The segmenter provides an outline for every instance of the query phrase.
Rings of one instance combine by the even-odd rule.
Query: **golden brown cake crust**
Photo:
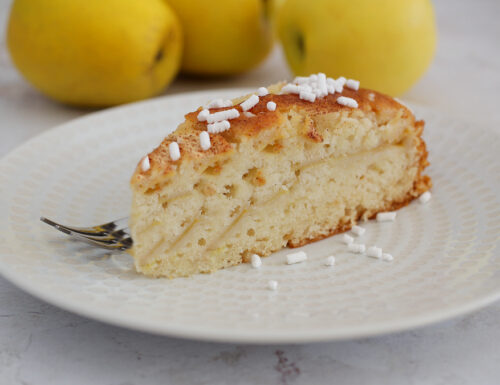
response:
[[[388,96],[371,90],[359,88],[358,92],[344,87],[343,92],[317,99],[313,103],[300,99],[297,94],[269,94],[260,98],[259,103],[250,111],[259,117],[246,117],[239,105],[223,108],[211,108],[210,113],[235,108],[241,113],[238,118],[230,120],[231,129],[218,134],[210,134],[211,148],[206,151],[202,151],[199,140],[199,133],[206,130],[207,122],[199,122],[197,116],[201,108],[185,115],[186,121],[174,132],[165,138],[161,144],[149,154],[150,168],[147,172],[142,171],[138,165],[131,181],[132,188],[137,188],[144,190],[157,188],[164,182],[175,175],[177,169],[185,162],[195,162],[201,166],[205,162],[213,163],[229,156],[235,151],[233,144],[256,136],[265,130],[273,130],[287,112],[291,109],[305,110],[309,115],[318,115],[345,110],[352,110],[352,108],[341,105],[336,101],[339,96],[345,96],[355,99],[358,103],[358,108],[366,113],[373,113],[381,124],[389,120],[395,115],[395,111],[403,109],[408,116],[414,116],[405,106]],[[168,147],[170,143],[175,141],[179,144],[181,158],[175,162],[171,160]],[[315,132],[314,125],[311,126],[301,134],[317,143],[322,141],[321,135]],[[269,101],[275,102],[277,106],[276,111],[268,111],[266,106]],[[279,136],[279,132],[269,134]],[[426,146],[422,143],[424,152]]]

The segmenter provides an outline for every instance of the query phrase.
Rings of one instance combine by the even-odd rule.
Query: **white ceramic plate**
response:
[[[134,271],[131,257],[126,254],[115,255],[75,242],[39,221],[39,216],[43,215],[65,224],[87,226],[126,216],[129,210],[129,178],[138,160],[151,149],[183,119],[183,114],[214,97],[233,97],[249,90],[239,90],[185,94],[148,101],[92,114],[55,128],[29,141],[0,161],[0,272],[17,286],[46,301],[84,316],[130,328],[167,335],[210,340],[257,343],[322,341],[373,335],[417,327],[471,311],[500,298],[500,189],[499,134],[463,124],[419,107],[415,114],[427,121],[425,133],[432,165],[428,170],[434,181],[432,201],[425,205],[415,202],[399,211],[396,223],[367,223],[363,243],[380,246],[395,256],[392,263],[346,253],[338,235],[304,247],[310,257],[305,264],[284,265],[285,250],[266,258],[258,271],[245,264],[212,274],[172,280],[145,278]],[[326,255],[337,255],[336,267],[323,266]],[[272,279],[280,282],[277,292],[267,290],[267,282]]]

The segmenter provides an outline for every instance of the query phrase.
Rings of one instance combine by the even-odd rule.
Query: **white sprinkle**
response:
[[[334,266],[335,264],[335,258],[332,254],[332,256],[327,257],[324,264],[327,266]]]
[[[251,257],[251,264],[253,268],[260,268],[262,264],[262,262],[260,256],[256,254],[253,254]]]
[[[265,87],[259,87],[257,91],[257,95],[262,97],[263,96],[267,95],[269,92],[267,88]]]
[[[206,151],[211,147],[211,143],[209,133],[206,131],[202,131],[199,136],[201,148],[205,151]]]
[[[268,102],[266,106],[269,111],[275,111],[276,109],[276,103],[272,101]]]
[[[359,81],[352,79],[348,79],[345,84],[345,86],[356,91],[359,89],[360,83]]]
[[[353,243],[354,242],[354,238],[351,236],[347,234],[343,234],[343,242],[348,245]]]
[[[420,203],[424,204],[428,202],[431,198],[431,193],[428,191],[427,191],[423,193],[419,198]]]
[[[357,108],[358,106],[358,104],[356,100],[355,99],[343,96],[341,96],[337,98],[337,103],[345,106],[353,108]]]
[[[367,248],[366,253],[367,256],[379,259],[382,258],[382,250],[381,248],[374,246],[372,246]]]
[[[243,114],[245,117],[250,118],[257,116],[251,112],[247,111],[244,111]]]
[[[333,78],[327,77],[326,81],[327,83],[327,85],[334,86],[335,88],[336,82]]]
[[[198,121],[206,121],[208,116],[210,115],[210,111],[208,109],[204,109],[198,114],[197,119],[198,117]]]
[[[293,264],[302,262],[307,260],[307,254],[303,251],[298,251],[300,252],[292,253],[288,254],[286,257],[286,263],[289,264]]]
[[[174,161],[178,161],[176,160],[180,159],[180,152],[179,147],[177,142],[172,142],[169,144],[169,148],[170,158]]]
[[[309,77],[296,76],[293,82],[299,84],[304,84],[309,82]]]
[[[240,104],[240,105],[243,110],[243,111],[247,111],[254,107],[259,101],[259,97],[257,95],[253,94],[249,97],[249,98]]]
[[[382,212],[377,214],[376,219],[379,222],[390,221],[394,221],[396,217],[396,212]]]
[[[342,93],[343,92],[343,88],[346,82],[346,78],[344,77],[340,77],[336,80],[336,84],[335,86],[336,90],[338,93]]]
[[[206,120],[207,120],[207,123],[213,123],[236,118],[240,115],[238,110],[234,108],[231,109],[219,111],[209,115]]]
[[[312,74],[308,77],[297,76],[292,82],[285,85],[281,90],[281,94],[294,93],[299,94],[301,99],[313,102],[318,98],[322,98],[330,94],[341,93],[345,85],[358,91],[360,82],[352,79],[347,80],[345,77],[340,77],[336,80],[327,76],[323,73],[319,73],[317,74]],[[357,101],[351,98],[339,99],[339,103],[354,108],[358,106]]]
[[[228,107],[232,106],[232,101],[230,100],[216,99],[214,100],[209,102],[206,107],[209,108],[219,108]]]
[[[211,101],[206,105],[206,108],[220,108],[222,106],[223,102],[223,100],[221,99],[215,99]]]
[[[150,169],[150,165],[149,156],[147,155],[144,157],[143,157],[140,163],[141,170],[144,172],[148,171]]]
[[[304,91],[307,92],[313,92],[313,90],[311,86],[307,84],[302,84],[304,85],[299,85],[299,93]]]
[[[375,94],[373,93],[369,93],[368,98],[370,101],[374,101],[375,99]]]
[[[286,84],[281,90],[281,94],[286,94],[290,93],[299,94],[299,88],[297,85],[291,84]]]
[[[224,120],[222,121],[221,121],[210,124],[207,125],[207,129],[209,133],[220,133],[225,131],[229,129],[230,128],[230,124],[229,121],[225,120]]]
[[[345,85],[347,80],[346,79],[346,78],[342,76],[340,77],[337,79],[336,78],[336,83],[341,85],[343,86]]]
[[[310,102],[314,102],[316,98],[316,96],[314,93],[306,91],[301,91],[299,95],[300,99],[309,101]]]
[[[318,95],[319,97],[323,97],[327,95],[328,93],[327,87],[326,76],[324,73],[319,73],[318,76],[317,86],[318,90]]]
[[[393,261],[393,257],[392,255],[387,253],[383,253],[382,256],[382,260],[390,262],[391,261]]]
[[[362,236],[365,233],[366,229],[360,226],[354,225],[351,230],[354,234],[358,236]]]
[[[278,286],[278,282],[274,280],[270,280],[269,282],[268,280],[268,289],[273,291],[277,290]]]
[[[348,245],[348,250],[352,252],[361,254],[365,252],[366,250],[366,246],[363,244],[351,243],[349,244]]]

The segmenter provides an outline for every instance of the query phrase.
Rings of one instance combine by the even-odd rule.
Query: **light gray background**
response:
[[[374,338],[332,343],[286,346],[254,346],[197,342],[154,336],[110,326],[71,314],[44,303],[19,290],[0,277],[0,384],[84,384],[101,385],[164,384],[397,384],[500,384],[500,302],[473,314],[418,330]],[[439,28],[439,47],[434,63],[424,78],[403,99],[431,106],[446,114],[500,131],[499,93],[500,87],[500,0],[441,0],[435,2]],[[8,57],[5,41],[5,29],[10,0],[0,0],[0,157],[27,139],[53,126],[89,112],[58,105],[38,94],[17,74]],[[238,78],[201,83],[190,79],[179,79],[167,90],[165,94],[220,87],[260,86],[287,77],[288,73],[280,51],[276,50],[258,70]]]

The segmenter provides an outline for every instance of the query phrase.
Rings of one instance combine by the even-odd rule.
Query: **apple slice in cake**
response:
[[[328,79],[327,88],[312,81],[306,87],[301,77],[296,84],[280,84],[269,88],[271,93],[233,101],[233,105],[188,113],[184,122],[139,164],[131,180],[133,196],[130,224],[134,244],[132,252],[137,270],[149,276],[177,277],[209,272],[248,261],[253,252],[263,257],[284,247],[297,247],[349,229],[360,220],[374,217],[377,213],[400,208],[430,188],[431,179],[421,173],[428,164],[426,146],[421,136],[425,122],[416,120],[412,112],[393,98],[370,90],[342,87],[345,81]]]

